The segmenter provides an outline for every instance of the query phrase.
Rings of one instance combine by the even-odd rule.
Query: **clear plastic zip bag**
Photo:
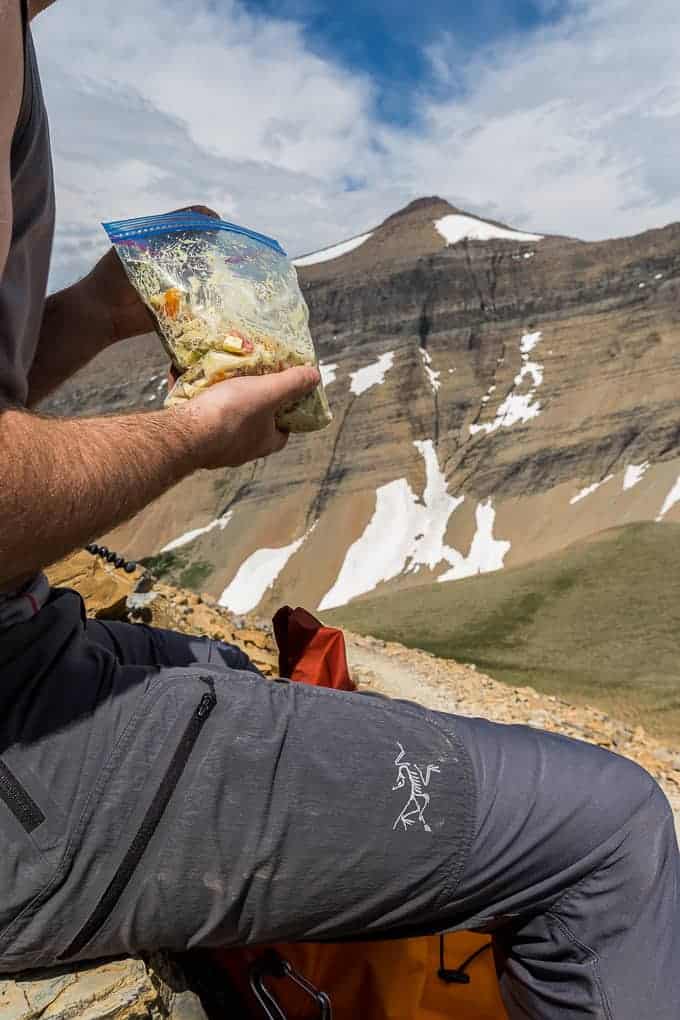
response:
[[[130,280],[152,314],[161,339],[180,377],[166,399],[166,406],[190,399],[212,384],[237,376],[266,374],[297,365],[318,365],[308,323],[309,313],[298,283],[296,270],[276,240],[196,211],[183,212],[111,222],[103,224]],[[333,420],[322,383],[310,394],[278,414],[278,427],[291,432],[310,432],[324,428]]]

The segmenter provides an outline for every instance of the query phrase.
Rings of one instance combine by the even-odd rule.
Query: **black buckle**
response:
[[[249,982],[251,990],[263,1010],[267,1020],[289,1020],[265,982],[267,977],[288,978],[314,1000],[319,1009],[318,1020],[332,1020],[332,1010],[329,996],[319,990],[293,968],[291,964],[272,949],[269,949],[249,967]]]
[[[481,946],[474,952],[461,964],[457,967],[452,969],[445,966],[444,957],[444,935],[440,933],[439,940],[440,964],[437,974],[440,980],[447,984],[469,984],[471,979],[467,971],[468,966],[480,955],[491,948],[492,943],[486,943]]]

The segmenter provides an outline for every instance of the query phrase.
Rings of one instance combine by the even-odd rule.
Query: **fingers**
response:
[[[206,206],[202,205],[192,205],[187,207],[183,207],[173,212],[196,212],[218,219],[220,218],[218,213]]]
[[[216,383],[188,402],[183,415],[196,439],[197,466],[209,468],[240,465],[282,451],[289,440],[288,433],[275,427],[277,411],[309,393],[318,385],[320,378],[318,370],[310,366],[303,366],[266,376],[243,377]]]
[[[205,389],[196,399],[209,404],[224,404],[232,407],[245,414],[251,414],[265,412],[273,415],[282,408],[300,399],[315,388],[320,382],[320,372],[311,366],[301,366],[262,376],[244,376],[215,383]]]

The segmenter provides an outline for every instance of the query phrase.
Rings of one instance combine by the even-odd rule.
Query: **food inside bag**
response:
[[[103,224],[129,278],[154,317],[159,334],[180,376],[166,400],[166,406],[190,399],[214,383],[237,376],[268,374],[296,365],[318,364],[308,324],[309,315],[294,267],[276,240],[202,213],[186,211],[159,216],[151,216]],[[290,432],[308,432],[324,428],[333,420],[322,383],[313,392],[278,414],[277,426]]]

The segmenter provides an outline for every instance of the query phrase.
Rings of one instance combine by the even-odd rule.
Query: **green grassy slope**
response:
[[[427,649],[438,655],[472,663],[495,678],[514,685],[524,685],[577,702],[590,702],[634,724],[639,722],[655,734],[680,742],[680,524],[638,524],[608,531],[552,557],[530,565],[445,584],[432,584],[404,592],[363,599],[324,615],[324,619],[353,630]]]

